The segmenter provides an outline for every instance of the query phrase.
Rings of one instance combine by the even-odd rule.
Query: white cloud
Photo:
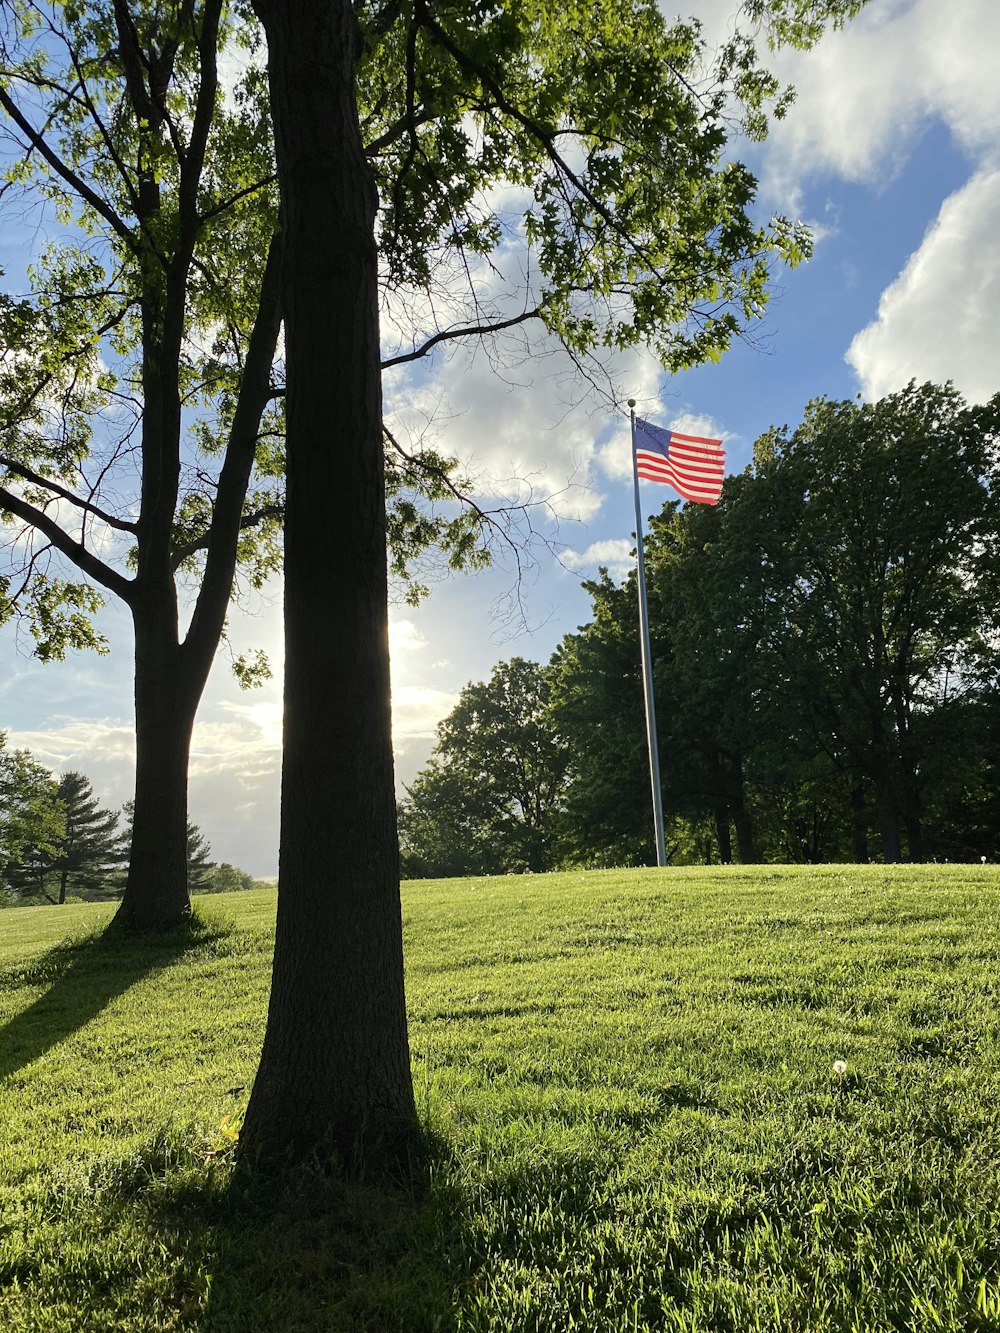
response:
[[[562,564],[572,570],[593,573],[602,566],[607,568],[612,577],[619,579],[625,577],[635,562],[635,547],[632,541],[625,539],[605,539],[593,543],[581,552],[570,550],[563,552],[560,558]]]
[[[966,396],[980,402],[1000,390],[1000,364],[997,345],[997,312],[1000,302],[1000,171],[981,171],[964,188],[946,199],[919,249],[911,257],[901,274],[881,295],[877,319],[860,332],[852,342],[846,357],[860,378],[865,396],[875,399],[902,387],[912,379],[940,381],[952,379]]]
[[[846,179],[871,182],[886,179],[904,162],[916,138],[934,118],[940,118],[972,156],[995,155],[1000,126],[1000,82],[995,75],[995,53],[1000,47],[1000,7],[992,0],[969,0],[943,5],[938,0],[871,4],[840,32],[829,32],[810,52],[786,51],[770,58],[773,69],[796,87],[796,101],[785,122],[775,125],[764,152],[763,184],[769,196],[788,200],[802,179],[829,170]]]
[[[472,482],[472,493],[482,500],[540,501],[556,519],[589,519],[598,511],[602,496],[593,487],[591,460],[603,422],[594,418],[593,404],[579,401],[580,380],[572,381],[570,360],[561,349],[522,339],[507,338],[499,357],[485,346],[461,346],[435,366],[433,380],[403,387],[388,395],[394,419],[412,438],[423,435],[437,449],[460,459]]]
[[[406,657],[414,652],[419,651],[427,646],[427,639],[410,618],[398,619],[391,617],[389,625],[389,642],[394,674],[398,674]]]
[[[459,699],[457,693],[426,686],[410,685],[394,689],[392,695],[393,720],[392,724],[394,748],[397,758],[411,752],[415,743],[429,742],[434,737],[437,725],[454,707]]]

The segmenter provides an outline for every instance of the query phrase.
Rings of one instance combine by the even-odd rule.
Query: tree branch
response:
[[[481,324],[440,331],[427,340],[422,346],[410,352],[389,358],[380,362],[382,370],[419,359],[428,354],[436,345],[454,338],[473,336],[485,336],[511,328],[537,318],[541,318],[541,307],[535,307],[516,316],[489,324]],[[274,396],[281,396],[276,392]]]
[[[211,528],[199,537],[174,549],[171,559],[172,568],[176,572],[182,562],[199,551],[208,549],[211,541]],[[283,518],[285,506],[277,504],[266,506],[259,510],[241,517],[238,526],[240,532],[253,528],[270,518]]]
[[[51,518],[40,509],[0,486],[0,509],[16,516],[44,535],[54,547],[69,559],[86,575],[119,597],[128,605],[132,604],[134,584],[106,564],[79,542],[72,538]]]
[[[0,465],[17,476],[22,480],[50,491],[53,495],[70,503],[79,509],[95,517],[116,530],[135,534],[137,529],[135,524],[120,519],[56,483],[8,457],[0,455]]]
[[[179,194],[182,224],[194,237],[200,222],[197,211],[197,192],[203,172],[208,139],[215,111],[215,104],[218,87],[217,56],[218,34],[223,0],[208,0],[204,8],[201,33],[198,39],[201,75],[187,154],[181,162],[181,173]]]
[[[67,166],[21,112],[4,87],[0,84],[0,104],[25,136],[61,179],[84,201],[98,212],[133,252],[137,249],[135,237],[124,221],[110,205]]]
[[[199,221],[203,223],[221,214],[241,200],[277,182],[277,176],[272,174],[253,184],[237,192],[232,196],[201,213]]]
[[[616,219],[610,209],[600,201],[573,170],[554,144],[558,131],[545,128],[509,101],[497,79],[487,69],[465,53],[431,16],[425,0],[419,0],[416,11],[418,22],[425,27],[457,64],[476,76],[493,97],[496,108],[515,121],[532,136],[543,149],[564,180],[568,181],[597,214],[628,247],[647,262],[640,248]]]

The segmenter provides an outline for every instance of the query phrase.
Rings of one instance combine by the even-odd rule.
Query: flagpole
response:
[[[667,863],[665,841],[663,808],[655,714],[655,705],[644,564],[643,536],[636,452],[636,434],[635,399],[629,399],[631,427],[632,453],[637,549],[637,565],[642,668],[655,835],[658,867],[665,867]]]

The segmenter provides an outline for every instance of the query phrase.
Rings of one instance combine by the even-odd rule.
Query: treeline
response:
[[[753,466],[727,481],[718,507],[667,503],[651,523],[645,546],[656,701],[670,856],[672,863],[971,860],[1000,858],[1000,502],[998,454],[1000,398],[969,408],[951,386],[913,385],[877,403],[813,401],[796,430],[774,429],[756,442]],[[516,659],[498,665],[488,682],[470,685],[439,729],[434,756],[407,792],[400,818],[404,872],[413,876],[551,869],[561,865],[655,864],[641,676],[635,575],[618,584],[604,571],[585,587],[592,601],[592,621],[565,638],[547,665]]]
[[[71,770],[57,779],[26,750],[8,750],[4,733],[0,732],[0,905],[120,898],[132,841],[132,803],[127,801],[119,812],[102,807],[87,776]],[[211,862],[211,848],[197,825],[189,824],[187,842],[188,883],[192,891],[206,893],[256,888],[254,878],[230,864]]]

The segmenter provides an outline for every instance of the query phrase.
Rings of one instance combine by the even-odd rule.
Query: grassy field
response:
[[[159,943],[111,944],[98,938],[110,907],[14,909],[0,914],[0,1327],[4,1333],[163,1330],[499,1333],[652,1330],[1000,1330],[1000,877],[995,869],[954,866],[609,872],[420,883],[403,889],[415,1086],[429,1150],[423,1189],[393,1198],[305,1178],[278,1199],[234,1170],[231,1149],[262,1039],[275,899],[272,891],[202,900],[193,930]]]

